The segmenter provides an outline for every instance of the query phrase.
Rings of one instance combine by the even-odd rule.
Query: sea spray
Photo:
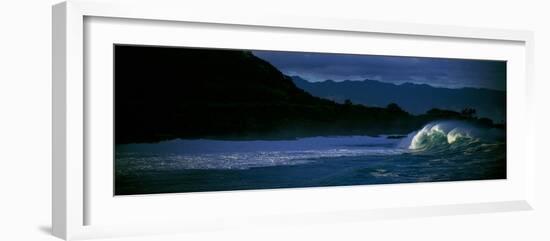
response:
[[[411,133],[401,141],[398,145],[401,148],[408,149],[414,151],[441,151],[463,149],[470,148],[484,144],[493,144],[504,143],[505,135],[503,130],[492,128],[488,129],[478,127],[467,122],[461,121],[438,121],[429,123],[419,130]]]

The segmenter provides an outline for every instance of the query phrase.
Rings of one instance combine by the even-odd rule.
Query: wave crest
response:
[[[437,122],[433,122],[426,125],[421,129],[410,134],[401,142],[400,147],[417,151],[433,150],[431,151],[467,148],[483,144],[500,142],[504,137],[504,133],[502,130],[492,129],[483,129],[472,125],[466,122],[456,121],[441,121]]]

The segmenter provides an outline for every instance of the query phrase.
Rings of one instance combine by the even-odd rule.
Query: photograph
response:
[[[157,46],[114,44],[114,195],[126,195],[323,187],[507,179],[506,126],[506,109],[507,61],[491,60],[292,51],[208,48],[177,46]]]
[[[0,241],[110,240],[115,241],[363,241],[367,240],[440,241],[550,241],[550,150],[550,70],[550,15],[547,1],[455,1],[323,1],[269,0],[265,1],[83,0],[24,0],[3,2],[0,17],[2,31],[0,85],[0,133],[2,161],[1,176]]]

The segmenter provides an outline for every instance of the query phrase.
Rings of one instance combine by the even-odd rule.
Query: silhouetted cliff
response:
[[[430,114],[415,116],[409,114],[396,105],[391,105],[387,108],[367,107],[349,102],[342,104],[316,97],[295,86],[291,78],[284,75],[269,63],[256,57],[248,51],[136,46],[116,45],[115,53],[115,143],[152,142],[177,138],[254,139],[274,139],[324,135],[357,135],[404,134],[422,127],[428,121],[444,118],[467,118],[458,113],[442,116]]]

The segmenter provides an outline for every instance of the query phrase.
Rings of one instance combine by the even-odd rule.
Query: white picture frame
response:
[[[191,8],[187,4],[174,1],[129,2],[120,0],[100,1],[72,0],[53,6],[53,166],[52,223],[54,235],[64,239],[76,239],[144,234],[182,232],[223,227],[275,224],[290,225],[294,222],[336,222],[344,220],[361,220],[522,210],[532,210],[534,199],[534,178],[535,168],[533,126],[530,118],[531,114],[533,59],[533,33],[526,31],[367,21],[343,19],[306,18],[260,14],[240,15],[213,15]],[[473,49],[501,45],[510,45],[509,54],[501,57],[514,63],[508,82],[509,86],[508,103],[509,113],[513,118],[508,130],[517,140],[509,143],[512,174],[510,179],[494,182],[477,181],[453,183],[429,183],[418,185],[379,185],[326,188],[243,191],[197,194],[146,195],[129,198],[115,198],[101,192],[109,180],[100,183],[89,170],[110,171],[103,165],[97,165],[88,161],[93,140],[89,139],[93,109],[93,93],[86,92],[91,88],[103,88],[85,81],[89,76],[85,68],[97,69],[87,55],[97,48],[86,44],[86,35],[98,33],[109,38],[97,38],[97,41],[121,41],[101,30],[101,25],[110,24],[119,28],[130,28],[115,21],[130,22],[134,27],[146,24],[152,32],[165,23],[177,27],[181,24],[206,24],[201,29],[224,27],[224,31],[239,31],[250,28],[252,34],[276,30],[274,34],[297,31],[306,35],[313,32],[317,36],[328,35],[370,34],[388,36],[398,39],[420,38],[424,41],[449,41],[453,44],[471,44]],[[389,197],[419,196],[419,193],[432,200],[427,201],[411,198],[410,202],[386,200],[382,198],[368,202],[369,208],[362,208],[358,201],[347,203],[346,208],[341,208],[344,198],[358,200],[365,195]],[[213,205],[220,200],[233,205],[230,211],[219,208],[208,211],[199,206]],[[468,197],[458,198],[451,195],[438,199],[438,192],[445,192],[445,188],[461,194],[470,193]],[[311,200],[325,200],[329,196],[342,197],[330,200],[338,205],[321,202],[306,207]],[[91,30],[86,28],[87,20],[106,19]],[[136,35],[128,34],[127,40],[134,35],[136,43],[154,44],[156,40],[139,39]],[[183,203],[196,206],[191,209],[171,209]],[[451,57],[458,53],[450,51],[431,54]],[[284,201],[291,196],[304,202],[291,203]],[[262,202],[267,205],[249,205],[248,200]],[[152,209],[160,204],[166,208],[165,212]],[[138,213],[132,212],[134,207],[142,207]],[[463,57],[481,57],[464,53]],[[399,194],[391,196],[386,189]],[[178,44],[166,40],[165,45]],[[177,34],[166,39],[178,39]],[[499,190],[488,194],[486,190]],[[182,219],[182,213],[190,214]],[[95,216],[98,221],[89,220]]]

